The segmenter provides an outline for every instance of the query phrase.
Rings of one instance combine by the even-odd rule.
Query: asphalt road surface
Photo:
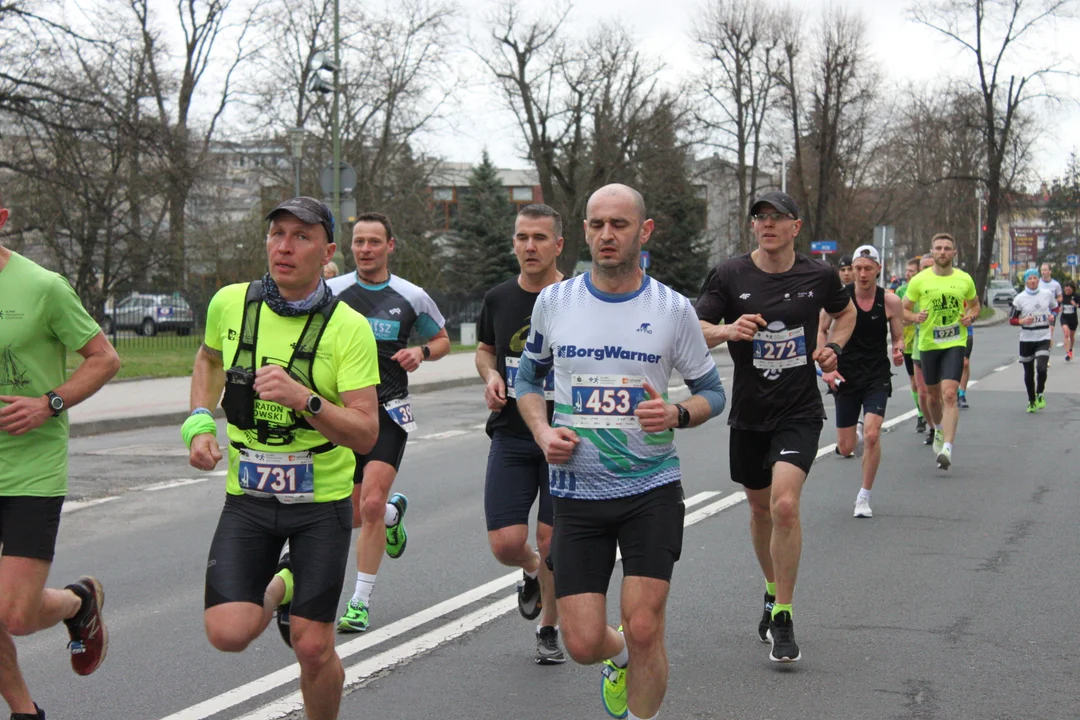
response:
[[[1080,370],[1055,347],[1045,411],[1027,415],[1014,329],[1006,325],[977,332],[970,410],[963,413],[951,470],[939,471],[914,429],[906,378],[900,368],[887,417],[895,423],[883,438],[883,460],[872,500],[874,519],[851,518],[860,479],[859,461],[832,455],[833,427],[827,420],[820,455],[803,494],[804,552],[795,603],[796,629],[804,660],[778,668],[755,636],[763,585],[748,539],[748,512],[727,472],[727,431],[722,418],[677,435],[688,505],[683,555],[673,581],[666,632],[672,672],[662,718],[788,719],[1076,718],[1080,692],[1076,669],[1075,590],[1080,584],[1075,510],[1080,504],[1075,438],[1080,427]],[[16,642],[29,687],[51,719],[196,720],[299,718],[297,667],[273,626],[241,655],[219,654],[206,642],[202,625],[203,567],[223,496],[223,478],[190,469],[176,428],[158,428],[71,441],[71,488],[50,583],[60,586],[87,571],[103,580],[111,641],[107,660],[95,676],[78,678],[69,669],[62,626]],[[607,717],[599,700],[599,670],[574,664],[544,668],[533,664],[534,626],[517,615],[513,594],[514,574],[494,561],[486,545],[482,494],[487,448],[481,390],[477,387],[424,394],[414,402],[420,427],[410,442],[396,489],[409,495],[409,548],[403,559],[383,561],[371,611],[372,630],[361,636],[339,636],[348,682],[341,718],[518,718],[522,720]],[[617,617],[619,570],[612,582],[609,616]],[[720,372],[730,386],[731,369],[725,355]],[[349,575],[341,605],[352,592]]]

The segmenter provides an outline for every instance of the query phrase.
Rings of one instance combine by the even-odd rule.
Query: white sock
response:
[[[536,629],[537,635],[538,633],[539,635],[540,629],[545,626],[537,624]],[[559,625],[554,625],[556,626],[553,626],[557,633],[559,630]]]
[[[950,442],[944,442],[943,446],[943,450],[951,452],[953,448],[953,444]]]
[[[659,717],[659,713],[648,718],[643,718],[634,714],[634,713],[628,711],[628,720],[655,720]]]
[[[538,575],[539,571],[539,566],[536,571],[530,573],[529,571],[525,570],[523,570],[524,574],[531,579],[536,579]]]
[[[398,523],[399,519],[399,512],[396,506],[389,503],[387,503],[384,515],[384,524],[388,527],[392,526]]]
[[[356,586],[351,602],[361,602],[370,608],[370,600],[374,587],[377,575],[369,574],[358,572]]]
[[[864,488],[861,488],[858,494],[858,498],[861,499],[869,500],[871,495],[871,491]]]
[[[619,653],[609,659],[619,668],[623,668],[627,667],[629,660],[628,651],[622,631],[620,635],[623,639],[624,647]]]

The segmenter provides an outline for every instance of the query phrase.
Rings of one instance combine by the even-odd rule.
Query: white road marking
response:
[[[1008,369],[1010,365],[1005,365],[1007,366],[1001,366],[994,369],[994,372],[1001,372]]]
[[[456,429],[458,430],[450,430],[416,437],[415,440],[441,440],[461,436],[469,433],[469,431],[467,430]]]
[[[140,488],[140,491],[153,492],[205,482],[209,481],[209,477],[180,479],[163,482],[147,486]]]
[[[73,512],[95,506],[112,501],[118,498],[119,496],[108,497],[89,500],[65,502],[62,508],[62,514]]]

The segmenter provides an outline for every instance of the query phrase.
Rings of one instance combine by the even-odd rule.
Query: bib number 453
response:
[[[608,415],[612,414],[627,415],[633,410],[631,392],[627,389],[599,389],[593,389],[585,403],[585,407],[593,413]]]

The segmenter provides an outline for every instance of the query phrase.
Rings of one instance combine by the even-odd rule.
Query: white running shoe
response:
[[[858,497],[855,503],[854,513],[853,517],[858,518],[873,518],[872,508],[869,505],[868,498]]]
[[[942,448],[942,449],[938,454],[936,459],[939,469],[947,470],[950,468],[952,460],[951,455],[951,449]]]
[[[863,421],[860,420],[857,425],[856,432],[857,438],[854,450],[855,457],[862,458],[864,451]]]
[[[934,434],[933,447],[933,451],[936,455],[940,455],[944,446],[944,435],[943,430],[937,429]]]

